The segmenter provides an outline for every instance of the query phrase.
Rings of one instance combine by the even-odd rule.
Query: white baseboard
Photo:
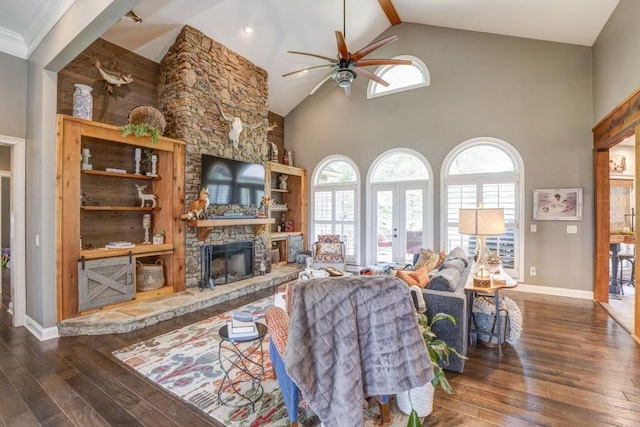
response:
[[[43,341],[59,337],[58,328],[56,327],[44,328],[27,315],[25,318],[25,328],[37,338],[38,340]]]
[[[517,291],[524,292],[556,296],[567,297],[594,300],[594,295],[593,291],[588,291],[564,288],[551,287],[547,286],[529,285],[520,282],[517,287],[512,290]]]

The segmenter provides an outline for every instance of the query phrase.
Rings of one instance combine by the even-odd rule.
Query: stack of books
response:
[[[251,312],[243,311],[232,311],[231,315],[231,319],[227,324],[227,329],[229,338],[258,338],[258,330]]]
[[[117,249],[134,248],[135,246],[136,245],[132,243],[127,241],[112,241],[114,242],[109,242],[105,247],[105,248],[110,249]]]

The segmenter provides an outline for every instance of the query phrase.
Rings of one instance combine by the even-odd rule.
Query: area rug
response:
[[[230,313],[224,313],[139,343],[114,351],[114,356],[154,383],[203,411],[227,427],[289,426],[287,411],[275,377],[268,353],[268,334],[263,343],[264,359],[264,373],[261,384],[265,392],[255,405],[255,413],[250,405],[239,408],[219,404],[217,394],[224,375],[218,360],[219,330],[230,319]],[[273,297],[268,297],[238,309],[252,312],[257,321],[264,323],[264,311],[272,305]],[[365,402],[362,407],[365,414],[365,426],[372,427],[380,424],[378,416],[378,404],[373,404],[369,407]],[[385,426],[405,427],[409,417],[399,412],[393,399],[391,403],[392,423]],[[300,409],[299,421],[302,426],[319,426],[320,422],[310,409]],[[231,405],[245,402],[232,393],[223,393],[223,400]],[[245,374],[239,372],[235,378],[242,379]],[[250,372],[256,374],[256,368],[252,367]],[[256,346],[249,343],[244,346]]]

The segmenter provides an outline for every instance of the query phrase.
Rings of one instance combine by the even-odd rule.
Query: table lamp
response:
[[[477,259],[471,269],[471,272],[475,286],[489,287],[491,284],[491,271],[485,255],[485,251],[486,237],[492,235],[499,235],[505,233],[504,208],[470,208],[470,209],[459,209],[459,233],[476,236],[478,244],[478,254]]]

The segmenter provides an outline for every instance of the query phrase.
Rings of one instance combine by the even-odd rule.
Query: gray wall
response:
[[[24,138],[26,131],[26,110],[27,88],[27,61],[4,53],[0,53],[0,130],[0,134],[3,135]]]
[[[519,151],[525,162],[525,220],[524,273],[521,279],[528,284],[592,291],[593,287],[593,242],[591,128],[593,121],[591,49],[586,47],[539,41],[404,23],[388,30],[381,35],[396,34],[399,40],[377,51],[372,57],[389,57],[401,54],[415,55],[425,62],[431,73],[430,87],[370,100],[366,99],[367,79],[360,77],[353,84],[351,97],[347,98],[334,82],[329,82],[292,111],[285,119],[285,139],[287,148],[294,150],[297,165],[312,170],[319,161],[330,154],[344,154],[357,163],[363,182],[373,160],[384,151],[396,147],[406,147],[419,151],[427,158],[434,170],[435,192],[435,245],[440,248],[440,168],[447,153],[458,144],[473,137],[488,136],[506,140]],[[529,233],[532,216],[532,189],[556,187],[582,187],[584,194],[583,219],[578,224],[578,234],[566,234],[566,222],[537,222],[538,233]],[[528,275],[529,266],[537,266],[537,277]],[[366,236],[363,213],[361,236]],[[366,208],[363,184],[361,206]],[[364,253],[364,239],[359,253]]]
[[[56,326],[56,271],[55,220],[56,136],[57,72],[100,36],[121,17],[134,7],[140,0],[103,0],[99,1],[76,1],[48,34],[29,58],[27,74],[28,87],[27,98],[28,103],[27,120],[28,125],[26,162],[28,171],[27,194],[39,195],[27,199],[26,228],[27,290],[26,313],[32,322],[45,329]],[[35,245],[37,235],[40,245]]]
[[[640,27],[637,22],[640,15],[640,1],[634,0],[621,0],[617,7],[598,37],[593,47],[594,101],[594,121],[598,122],[640,86]]]

